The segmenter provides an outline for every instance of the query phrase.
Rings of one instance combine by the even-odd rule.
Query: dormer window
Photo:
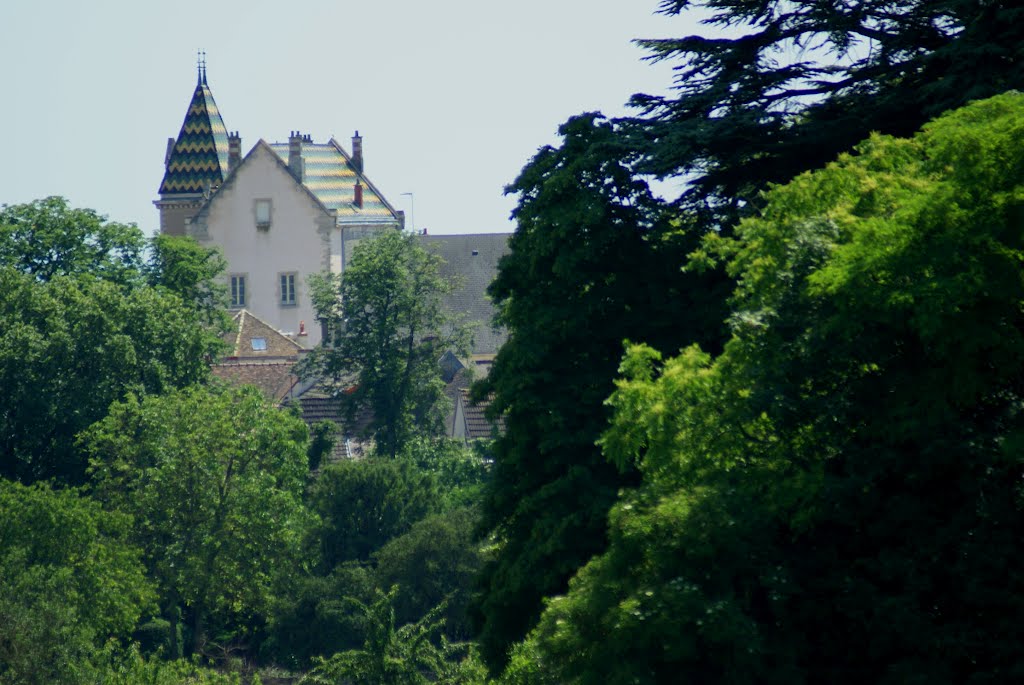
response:
[[[257,229],[264,230],[269,230],[271,225],[272,207],[271,199],[255,199],[254,204],[255,219]]]

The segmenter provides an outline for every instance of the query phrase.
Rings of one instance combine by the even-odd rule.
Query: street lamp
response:
[[[404,192],[400,195],[410,197],[410,218],[411,230],[415,233],[416,231],[414,219],[414,192]]]

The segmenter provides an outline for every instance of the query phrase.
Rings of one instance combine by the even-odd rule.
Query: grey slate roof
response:
[[[419,235],[423,245],[441,256],[445,263],[442,267],[442,275],[447,277],[458,276],[462,278],[462,286],[445,300],[445,306],[452,311],[464,315],[473,323],[474,341],[471,350],[473,354],[494,354],[508,336],[504,330],[495,331],[491,323],[496,310],[486,294],[486,290],[497,274],[497,265],[501,257],[508,253],[508,233],[489,234],[441,235]]]

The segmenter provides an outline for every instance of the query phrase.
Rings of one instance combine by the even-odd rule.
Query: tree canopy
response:
[[[207,380],[210,361],[221,349],[214,281],[223,263],[216,254],[186,239],[155,238],[151,251],[137,227],[109,222],[91,210],[71,208],[63,198],[50,198],[28,204],[0,207],[0,386],[6,390],[6,401],[0,411],[0,475],[28,482],[52,478],[70,484],[84,484],[86,461],[75,446],[75,435],[105,415],[110,404],[133,393],[159,393]]]
[[[732,339],[716,359],[694,348],[667,360],[647,345],[628,352],[610,405],[615,412],[601,445],[610,460],[639,467],[644,483],[621,496],[610,517],[610,546],[576,575],[568,595],[551,600],[528,650],[563,683],[748,682],[1007,682],[1024,674],[1019,652],[1024,578],[1019,538],[1024,529],[1021,449],[1024,378],[1024,246],[1019,229],[1024,195],[1024,95],[1009,94],[971,105],[939,119],[909,141],[876,135],[837,162],[767,194],[763,216],[740,224],[735,241],[711,238],[706,255],[725,259],[739,286],[732,300]]]
[[[909,136],[930,118],[977,99],[1024,86],[1024,76],[1018,66],[1024,54],[1024,9],[1016,2],[972,0],[857,0],[769,0],[761,2],[723,2],[716,0],[661,0],[660,11],[667,15],[704,13],[708,32],[679,38],[647,39],[636,41],[650,51],[650,59],[675,61],[674,95],[662,96],[635,95],[631,102],[642,114],[624,120],[632,146],[642,155],[640,170],[662,176],[684,175],[690,182],[680,204],[700,219],[704,230],[732,227],[738,217],[761,205],[757,195],[771,183],[785,183],[804,170],[819,168],[875,131],[898,136]]]
[[[301,373],[333,382],[337,393],[346,401],[350,418],[361,407],[372,411],[372,430],[379,452],[395,456],[415,433],[440,434],[446,407],[438,360],[449,348],[460,355],[468,350],[468,330],[442,307],[441,299],[454,286],[440,275],[440,257],[425,250],[412,235],[389,231],[358,244],[342,275],[324,274],[311,279],[314,305],[328,335],[323,343],[304,360]]]
[[[248,619],[267,611],[281,573],[296,564],[306,515],[300,503],[306,472],[306,424],[290,413],[271,407],[256,388],[220,389],[200,386],[139,400],[133,396],[111,407],[110,414],[83,434],[82,441],[89,454],[95,494],[115,509],[134,515],[136,543],[145,550],[150,572],[159,583],[169,620],[174,624],[181,609],[190,619],[194,650],[201,646],[210,616]]]
[[[632,174],[616,127],[594,114],[572,119],[561,128],[562,146],[540,150],[509,190],[519,195],[515,231],[490,292],[498,309],[498,321],[510,331],[485,382],[475,390],[480,397],[493,392],[492,413],[504,415],[506,431],[494,444],[495,461],[483,504],[484,524],[499,545],[482,573],[482,588],[474,610],[481,629],[481,653],[494,669],[501,665],[512,642],[523,637],[540,612],[543,596],[563,592],[569,576],[592,555],[603,550],[606,513],[619,487],[635,478],[607,463],[594,444],[609,418],[603,403],[610,392],[624,337],[670,347],[677,338],[698,339],[713,350],[723,338],[722,288],[727,281],[716,274],[683,273],[679,266],[698,242],[679,228],[643,182]]]

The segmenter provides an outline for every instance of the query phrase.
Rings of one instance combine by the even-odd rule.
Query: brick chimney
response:
[[[228,170],[231,171],[237,167],[241,160],[241,139],[239,133],[237,132],[229,133],[228,140],[229,153]]]
[[[356,207],[361,209],[363,206],[363,186],[361,185],[361,181],[357,178],[354,189],[354,203]]]
[[[288,165],[291,172],[298,181],[302,182],[304,175],[304,165],[302,157],[302,146],[305,139],[299,131],[291,131],[289,139],[289,154]]]
[[[362,138],[357,130],[352,138],[352,162],[357,172],[362,174],[364,166]]]

